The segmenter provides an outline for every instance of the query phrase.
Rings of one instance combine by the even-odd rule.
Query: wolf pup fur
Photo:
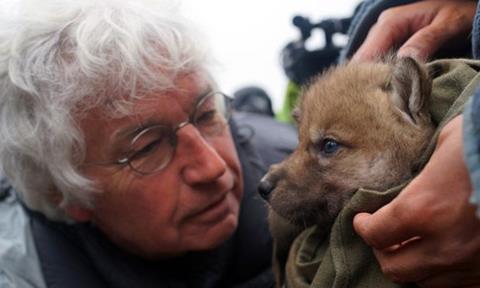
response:
[[[299,130],[299,143],[294,153],[283,162],[272,166],[259,185],[259,192],[269,203],[273,211],[297,226],[305,228],[315,224],[329,232],[332,223],[342,208],[357,189],[363,188],[381,191],[386,190],[411,178],[419,170],[419,159],[433,135],[434,127],[428,109],[428,102],[431,92],[432,81],[425,66],[411,58],[392,58],[391,59],[372,63],[350,63],[331,69],[311,82],[304,90],[299,103],[293,114]],[[278,249],[286,249],[292,240],[292,235],[282,235],[272,227],[272,233]]]

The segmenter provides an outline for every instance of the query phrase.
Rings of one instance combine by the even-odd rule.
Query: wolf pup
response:
[[[434,131],[427,104],[431,91],[432,83],[424,65],[417,62],[411,58],[392,59],[374,63],[351,63],[334,68],[315,79],[304,90],[298,106],[293,113],[299,132],[299,144],[293,154],[283,162],[272,166],[259,185],[259,192],[269,203],[273,211],[292,223],[303,228],[316,224],[328,232],[334,220],[344,205],[358,188],[363,188],[381,191],[386,190],[411,178],[420,167],[419,158],[431,138]],[[272,230],[275,241],[286,241]]]

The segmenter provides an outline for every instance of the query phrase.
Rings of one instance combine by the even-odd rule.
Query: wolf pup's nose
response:
[[[262,198],[267,201],[269,200],[271,192],[273,191],[274,187],[270,181],[266,180],[261,180],[261,181],[258,186],[258,191]]]

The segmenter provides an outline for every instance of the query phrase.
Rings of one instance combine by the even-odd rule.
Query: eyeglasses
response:
[[[127,165],[134,171],[142,175],[147,175],[155,173],[166,168],[174,157],[178,141],[177,132],[181,129],[189,124],[194,125],[201,135],[206,139],[220,135],[226,127],[231,116],[232,98],[221,92],[211,92],[200,98],[191,114],[187,120],[178,124],[174,127],[162,125],[157,125],[146,128],[136,135],[131,142],[128,156],[115,161],[110,164]]]

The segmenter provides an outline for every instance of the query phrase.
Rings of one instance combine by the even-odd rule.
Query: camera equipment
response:
[[[297,84],[302,85],[312,77],[331,65],[336,63],[341,47],[334,44],[332,38],[335,33],[347,34],[348,29],[352,18],[337,18],[325,19],[317,23],[312,23],[308,18],[301,16],[295,16],[292,22],[295,27],[297,27],[301,35],[300,39],[288,43],[283,49],[281,53],[281,60],[282,66],[288,78]],[[325,46],[315,50],[309,50],[305,47],[305,43],[311,36],[313,29],[319,29],[323,30],[325,38]]]

